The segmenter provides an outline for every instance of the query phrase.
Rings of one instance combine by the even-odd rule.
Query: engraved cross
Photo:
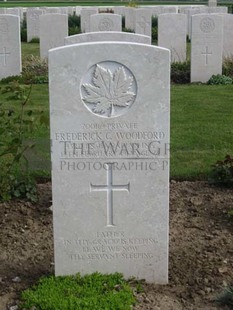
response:
[[[10,53],[8,52],[6,52],[6,47],[3,47],[3,53],[0,53],[0,56],[3,57],[3,63],[5,67],[7,63],[6,62],[6,57],[10,55]]]
[[[206,46],[205,52],[200,53],[205,56],[206,64],[207,66],[208,64],[208,56],[213,54],[211,53],[213,52],[208,51],[208,47]]]
[[[91,188],[90,189],[91,193],[93,191],[106,191],[107,193],[107,226],[114,226],[113,219],[113,191],[125,191],[129,192],[130,190],[130,183],[123,185],[113,185],[113,173],[112,169],[113,163],[106,163],[107,177],[107,184],[105,185],[94,185],[90,184]]]

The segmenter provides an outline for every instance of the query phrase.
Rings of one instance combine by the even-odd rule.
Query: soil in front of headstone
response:
[[[217,306],[214,300],[225,286],[233,284],[233,222],[228,213],[233,207],[233,190],[213,187],[204,182],[178,182],[172,181],[170,193],[170,222],[169,285],[155,285],[142,283],[142,291],[135,293],[139,303],[133,308],[137,310],[141,309],[166,310],[199,310],[230,309],[229,307]],[[41,276],[52,274],[54,269],[53,252],[51,197],[51,184],[38,184],[40,200],[36,205],[25,201],[13,201],[0,204],[0,310],[15,309],[19,299],[21,291],[36,283]]]

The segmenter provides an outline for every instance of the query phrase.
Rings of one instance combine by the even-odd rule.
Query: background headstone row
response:
[[[47,58],[49,49],[65,45],[83,42],[100,41],[108,41],[143,42],[151,45],[152,16],[157,16],[158,20],[158,46],[170,49],[172,62],[185,62],[187,59],[186,54],[187,46],[186,48],[187,35],[191,41],[191,82],[205,82],[214,74],[221,74],[222,70],[222,59],[233,56],[233,14],[227,14],[227,7],[197,6],[199,7],[157,6],[145,8],[115,7],[108,9],[108,13],[99,13],[100,10],[96,7],[88,8],[73,7],[61,8],[31,8],[26,10],[21,8],[5,9],[0,9],[0,65],[2,69],[0,72],[0,78],[20,74],[21,70],[20,24],[23,14],[26,14],[27,28],[27,41],[29,42],[34,38],[39,38],[40,42],[40,52],[41,58]],[[80,14],[80,18],[81,34],[68,37],[68,14]],[[122,15],[125,19],[125,28],[135,34],[128,32],[122,32]]]

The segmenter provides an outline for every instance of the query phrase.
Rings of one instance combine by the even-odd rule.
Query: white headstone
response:
[[[224,14],[223,16],[224,20],[223,37],[223,58],[230,57],[232,57],[233,55],[233,14]]]
[[[68,15],[72,15],[76,14],[77,15],[81,15],[79,14],[81,13],[77,14],[78,8],[77,10],[78,7],[69,6],[67,9],[68,9]]]
[[[185,8],[180,8],[179,11],[180,14],[184,14],[186,17],[186,35],[189,35],[189,12],[190,8],[184,7]]]
[[[52,167],[53,203],[55,253],[55,275],[100,272],[104,273],[121,272],[127,278],[133,276],[140,279],[145,279],[149,282],[165,284],[168,280],[168,215],[169,193],[169,161],[168,157],[169,139],[169,96],[170,74],[169,51],[154,46],[132,43],[107,42],[70,45],[49,51],[50,110],[52,149]]]
[[[174,13],[178,13],[178,7],[176,6],[164,6],[162,9],[161,15],[162,14],[171,13],[176,14]]]
[[[160,14],[158,18],[158,46],[163,47],[170,49],[171,53],[171,58],[172,62],[182,62],[186,61],[186,14]]]
[[[130,7],[126,7],[125,10],[125,28],[133,31],[135,26],[135,10],[137,9]]]
[[[155,6],[157,7],[153,7],[150,9],[152,16],[157,17],[158,17],[158,15],[162,13],[162,8],[163,10],[162,6]]]
[[[43,13],[43,10],[37,9],[33,9],[29,8],[31,9],[27,9],[27,42],[29,42],[34,38],[39,38],[40,36],[39,19],[39,15],[40,17]]]
[[[40,16],[40,57],[43,58],[47,58],[48,56],[48,50],[55,47],[63,46],[64,44],[64,38],[69,35],[68,34],[68,15],[64,14],[47,14]]]
[[[193,8],[206,7],[203,5],[193,5],[195,6],[189,5],[179,5],[178,8],[178,13],[185,14],[186,14],[187,10],[189,10]]]
[[[60,8],[56,7],[45,7],[44,9],[44,13],[47,14],[57,14],[61,13],[60,10]]]
[[[185,14],[186,14],[188,9],[190,9],[190,6],[182,5],[184,6],[179,6],[178,13]]]
[[[20,29],[20,19],[18,16],[5,14],[0,16],[0,79],[10,76],[20,75],[21,71],[21,52]]]
[[[228,9],[227,7],[210,7],[204,6],[206,7],[199,7],[193,8],[189,10],[188,11],[188,33],[189,37],[191,37],[192,27],[191,29],[192,20],[192,16],[198,14],[226,14]]]
[[[98,14],[98,8],[90,8],[88,9],[84,8],[86,9],[81,9],[80,15],[81,17],[81,31],[82,33],[89,32],[90,32],[90,16],[94,14]]]
[[[91,32],[108,31],[121,31],[122,29],[122,18],[120,15],[114,14],[103,13],[101,14],[95,14],[90,16],[90,30]]]
[[[28,7],[30,8],[25,8],[27,14],[28,9],[30,12],[30,10],[34,10],[43,9],[43,7]]]
[[[7,10],[7,14],[15,15],[20,17],[20,21],[22,21],[24,17],[23,14],[23,8],[8,8]]]
[[[208,0],[208,6],[211,7],[217,7],[217,0]]]
[[[6,13],[6,14],[15,15],[21,17],[20,10],[19,8],[7,8]]]
[[[222,7],[212,7],[208,8],[208,13],[219,14],[227,14],[228,12],[228,7],[220,6]]]
[[[113,8],[114,14],[117,14],[123,16],[125,15],[125,7],[121,6],[117,6]]]
[[[69,12],[69,7],[60,7],[59,9],[61,14],[67,14],[68,16]],[[72,8],[72,7],[71,6],[71,8]]]
[[[192,25],[191,48],[191,82],[207,82],[212,75],[222,74],[222,59],[223,37],[223,17],[218,15],[208,14],[201,14],[192,16]]]
[[[135,33],[119,32],[88,32],[90,33],[79,34],[71,36],[66,37],[65,40],[65,45],[80,43],[92,42],[109,41],[132,42],[146,44],[151,44],[151,37],[143,35],[133,34]]]
[[[192,16],[198,14],[198,15],[201,14],[208,14],[208,8],[206,7],[196,7],[198,8],[194,8],[188,9],[187,14],[187,31],[189,38],[191,38],[192,26]]]
[[[152,19],[152,15],[150,10],[148,9],[136,9],[135,12],[135,26],[134,28],[136,33],[146,35],[151,37]]]
[[[75,9],[75,14],[78,16],[82,15],[81,14],[82,7],[80,6],[76,6]]]
[[[19,7],[19,12],[20,16],[19,14],[21,22],[25,17],[26,19],[26,12],[24,15],[24,8],[23,7]]]

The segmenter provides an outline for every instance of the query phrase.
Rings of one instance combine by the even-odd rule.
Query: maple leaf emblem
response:
[[[84,84],[82,85],[87,95],[82,98],[85,103],[95,104],[91,111],[98,114],[104,114],[110,117],[114,115],[114,107],[123,108],[127,107],[134,101],[136,94],[131,91],[133,80],[133,76],[127,76],[123,66],[118,68],[112,73],[110,69],[106,69],[101,66],[97,64],[92,78],[92,84]]]

